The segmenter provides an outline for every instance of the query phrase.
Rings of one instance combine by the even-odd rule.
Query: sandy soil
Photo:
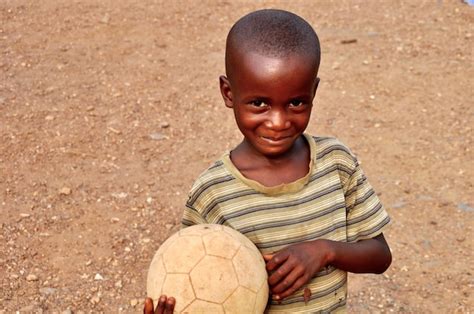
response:
[[[118,312],[140,312],[145,294],[145,277],[150,260],[162,241],[177,229],[186,195],[194,178],[225,150],[237,144],[240,138],[231,113],[224,106],[218,91],[218,75],[223,74],[223,50],[227,30],[243,14],[262,7],[277,7],[294,11],[309,20],[320,35],[322,46],[321,82],[309,133],[338,137],[357,153],[369,178],[394,220],[386,235],[393,251],[393,266],[383,275],[350,275],[349,309],[354,312],[395,312],[418,313],[474,312],[473,243],[474,210],[473,129],[473,59],[474,9],[460,1],[361,1],[335,0],[278,2],[224,1],[41,1],[5,0],[0,2],[0,312]]]

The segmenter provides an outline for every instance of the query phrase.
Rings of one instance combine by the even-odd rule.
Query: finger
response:
[[[165,295],[161,295],[163,296],[160,296],[157,307],[155,311],[155,314],[164,314],[165,310],[165,306],[167,301],[167,296]]]
[[[274,254],[264,254],[263,257],[265,261],[266,262],[267,262],[273,258]]]
[[[276,254],[266,263],[266,267],[268,271],[272,271],[276,269],[279,265],[283,263],[288,259],[289,255],[290,254],[286,251],[283,251]]]
[[[289,288],[293,286],[293,285],[300,277],[304,275],[304,269],[299,267],[297,268],[293,268],[288,274],[284,276],[282,280],[277,283],[278,284],[274,286],[273,285],[271,290],[273,294],[279,295],[280,294],[285,291]]]
[[[173,297],[169,297],[166,302],[166,304],[164,314],[173,314],[175,306],[176,301],[175,300]]]
[[[269,276],[268,281],[269,285],[272,287],[285,280],[288,274],[290,274],[294,269],[294,265],[288,260],[287,260],[282,264]],[[292,281],[291,284],[293,283]]]
[[[296,291],[306,284],[307,280],[305,276],[303,276],[299,278],[298,279],[290,288],[279,294],[273,295],[273,299],[277,300],[281,300],[291,295]]]
[[[147,297],[145,300],[143,313],[146,314],[154,314],[154,308],[153,301],[152,299]]]

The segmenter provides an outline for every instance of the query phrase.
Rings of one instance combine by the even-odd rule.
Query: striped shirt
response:
[[[380,234],[390,219],[366,178],[355,157],[348,148],[335,138],[321,137],[314,137],[304,134],[310,148],[311,158],[308,175],[294,182],[273,187],[266,187],[257,182],[244,177],[233,164],[228,152],[198,177],[190,192],[182,220],[183,227],[201,223],[214,223],[229,226],[247,236],[263,254],[273,253],[288,245],[318,239],[327,239],[336,241],[351,242],[372,238]],[[336,312],[345,309],[347,293],[347,272],[328,266],[318,272],[312,280],[305,286],[311,290],[310,300],[305,304],[303,296],[303,288],[281,302],[271,301],[266,308],[269,313],[287,312]]]

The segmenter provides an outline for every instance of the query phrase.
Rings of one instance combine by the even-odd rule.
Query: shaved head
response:
[[[242,54],[253,53],[268,57],[281,58],[287,58],[291,56],[296,56],[308,59],[311,65],[315,67],[317,73],[320,61],[320,47],[319,40],[313,28],[302,18],[290,12],[274,9],[264,9],[247,14],[236,22],[229,32],[227,37],[225,58],[226,72],[230,79],[233,67],[238,66],[239,58]]]

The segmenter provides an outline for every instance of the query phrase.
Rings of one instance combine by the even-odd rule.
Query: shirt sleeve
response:
[[[382,233],[390,221],[389,217],[372,187],[369,183],[356,158],[354,157],[354,169],[347,182],[345,188],[345,195],[347,222],[347,242],[356,242],[360,240],[373,238]]]
[[[208,223],[206,220],[200,213],[190,202],[189,199],[185,207],[182,218],[181,223],[181,228],[183,228],[198,224],[204,224]]]

